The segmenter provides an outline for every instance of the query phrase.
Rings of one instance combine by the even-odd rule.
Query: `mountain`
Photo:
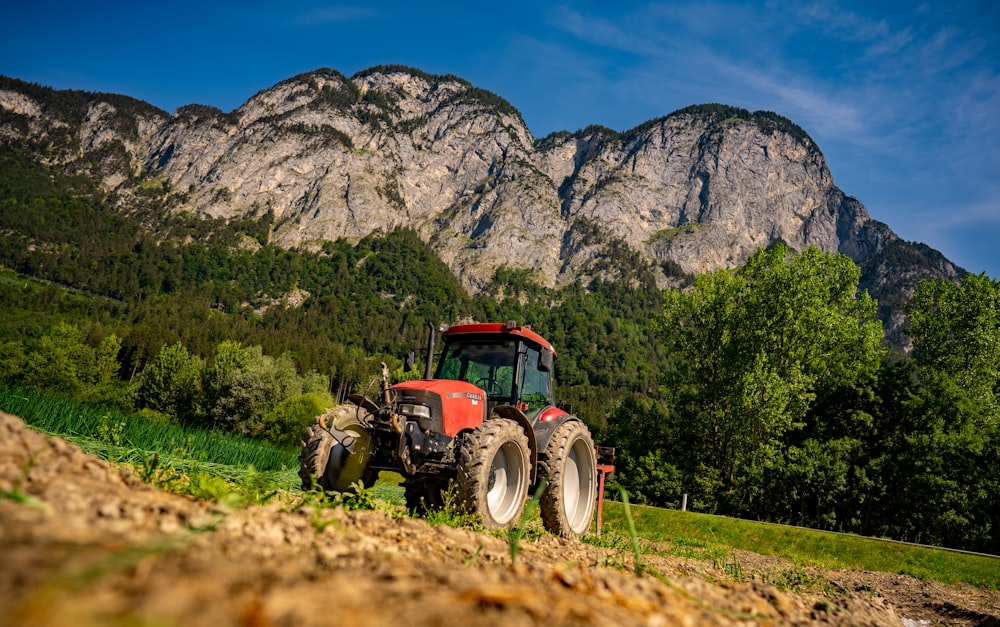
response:
[[[802,129],[779,115],[715,104],[688,107],[621,133],[597,126],[534,139],[518,111],[502,98],[454,76],[436,76],[401,66],[378,66],[348,77],[326,68],[290,78],[256,94],[229,114],[205,105],[182,106],[173,115],[126,96],[51,89],[0,76],[0,144],[28,151],[38,160],[94,177],[124,210],[143,197],[157,196],[170,211],[220,218],[273,216],[271,240],[284,247],[318,248],[325,239],[354,238],[403,226],[416,230],[472,292],[485,290],[499,267],[525,271],[541,285],[556,286],[597,278],[631,281],[652,277],[662,287],[683,285],[692,274],[740,266],[757,248],[783,242],[796,251],[810,245],[851,256],[863,269],[862,286],[878,297],[891,339],[901,344],[902,307],[917,281],[927,278],[958,279],[964,272],[930,247],[901,241],[887,225],[871,219],[863,204],[838,189],[818,147]]]

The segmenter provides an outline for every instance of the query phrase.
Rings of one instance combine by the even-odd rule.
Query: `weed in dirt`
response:
[[[37,509],[47,515],[51,514],[51,507],[46,503],[22,491],[21,486],[37,459],[35,455],[31,455],[22,467],[20,476],[14,480],[13,485],[10,490],[4,490],[0,489],[0,498],[7,499],[23,505]]]
[[[484,548],[481,544],[474,554],[469,557],[463,561],[463,567],[468,567],[472,565],[478,558],[482,553]]]
[[[310,513],[310,522],[317,531],[321,531],[336,521],[328,517],[323,513],[335,508],[339,508],[348,511],[366,510],[381,511],[391,516],[398,516],[398,509],[394,507],[392,503],[379,498],[374,487],[366,487],[359,481],[351,485],[351,491],[340,493],[327,493],[319,485],[302,492],[300,500],[290,508],[291,512],[306,510]]]
[[[611,550],[615,552],[615,556],[604,556],[598,559],[598,565],[609,567],[621,571],[625,572],[625,554],[631,550],[631,539],[626,536],[612,533],[605,533],[600,536],[592,535],[582,536],[581,541],[596,547]]]
[[[604,556],[597,561],[597,565],[614,569],[622,572],[626,572],[626,566],[624,561],[616,557]]]
[[[359,481],[351,485],[352,491],[335,494],[332,500],[334,506],[343,508],[347,511],[364,510],[378,510],[384,502],[379,500],[375,495],[374,488],[367,488]]]
[[[145,483],[173,493],[187,495],[200,500],[213,501],[227,508],[236,509],[263,502],[259,487],[255,487],[254,482],[261,479],[246,479],[257,475],[252,467],[242,476],[247,482],[246,487],[242,487],[239,483],[225,479],[209,469],[200,469],[198,462],[187,462],[187,467],[182,473],[171,460],[164,462],[158,454],[138,451],[141,462],[134,467],[140,479]],[[272,491],[271,497],[277,492]]]
[[[421,515],[428,523],[435,526],[443,524],[452,527],[469,529],[475,531],[483,531],[481,523],[477,517],[467,511],[459,496],[457,488],[452,480],[441,492],[441,506],[434,508],[429,508]]]
[[[120,416],[112,416],[107,413],[101,416],[97,430],[96,439],[114,446],[123,446],[123,435],[125,424],[125,419]]]
[[[0,489],[0,498],[8,499],[16,503],[35,508],[48,514],[52,511],[48,504],[23,492],[16,488],[9,490]]]
[[[330,503],[329,495],[318,486],[314,486],[313,488],[303,491],[300,501],[291,508],[291,511],[306,511],[309,516],[309,521],[317,533],[321,532],[327,527],[336,522],[336,520],[324,514],[329,511]]]
[[[265,505],[278,495],[279,491],[276,489],[269,489],[272,483],[270,476],[264,473],[257,472],[252,465],[248,469],[247,473],[236,481],[237,488],[251,503],[259,505]]]
[[[641,559],[641,555],[638,536],[632,515],[627,493],[623,487],[619,487],[619,491],[621,495],[626,519],[633,546],[634,556],[634,562],[635,572],[637,576],[641,576],[644,569]]]
[[[220,478],[204,472],[195,472],[188,477],[185,489],[186,493],[200,500],[209,500],[233,508],[241,508],[249,505],[249,500],[241,493],[235,490],[233,485]]]
[[[613,533],[604,533],[600,536],[594,535],[588,535],[581,537],[581,541],[596,547],[617,550],[623,550],[627,548],[631,541],[628,537]]]
[[[734,580],[738,582],[746,581],[742,565],[735,554],[731,554],[726,558],[713,560],[714,567],[723,571]]]
[[[808,590],[813,590],[824,582],[811,575],[800,566],[795,567],[783,570],[777,573],[766,577],[765,581],[779,589],[785,591],[802,592]],[[825,583],[830,584],[827,580]]]
[[[173,467],[171,463],[162,463],[158,453],[150,454],[146,451],[139,451],[141,461],[137,468],[140,480],[145,483],[164,490],[175,492],[178,484],[182,477]]]
[[[510,547],[511,563],[515,564],[520,547],[519,543],[524,534],[527,523],[534,511],[538,507],[542,495],[547,486],[547,481],[542,479],[531,500],[527,503],[520,519],[517,524],[507,530],[508,541]]]
[[[648,573],[669,587],[708,610],[716,614],[730,616],[741,619],[750,619],[755,620],[770,618],[759,614],[752,614],[737,612],[715,607],[691,595],[653,567],[642,564],[639,539],[632,515],[627,493],[620,485],[619,489],[622,499],[622,503],[632,542],[635,575],[641,577],[644,573]],[[733,563],[743,572],[734,556]]]

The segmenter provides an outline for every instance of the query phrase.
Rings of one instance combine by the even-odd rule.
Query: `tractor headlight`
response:
[[[399,408],[399,413],[405,415],[412,417],[430,419],[431,415],[431,411],[430,408],[424,405],[410,404],[401,404]]]

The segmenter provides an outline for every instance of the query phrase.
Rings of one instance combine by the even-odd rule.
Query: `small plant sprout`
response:
[[[519,544],[524,532],[524,528],[531,515],[538,506],[541,498],[547,486],[547,481],[542,479],[536,490],[532,499],[526,504],[525,509],[517,525],[510,528],[508,532],[508,539],[510,547],[511,560],[512,564],[516,564],[516,560],[519,550]]]

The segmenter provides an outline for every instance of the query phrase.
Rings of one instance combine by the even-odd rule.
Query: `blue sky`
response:
[[[692,104],[716,102],[783,114],[805,129],[823,150],[836,184],[906,240],[926,242],[969,271],[1000,278],[1000,2],[809,2],[537,2],[513,0],[503,3],[418,2],[176,2],[170,3],[133,2],[11,3],[2,10],[7,26],[0,42],[0,74],[55,87],[127,94],[169,111],[193,102],[234,110],[255,93],[293,75],[326,66],[348,75],[377,64],[400,63],[437,74],[454,74],[503,97],[520,110],[534,136],[599,124],[621,131]]]

